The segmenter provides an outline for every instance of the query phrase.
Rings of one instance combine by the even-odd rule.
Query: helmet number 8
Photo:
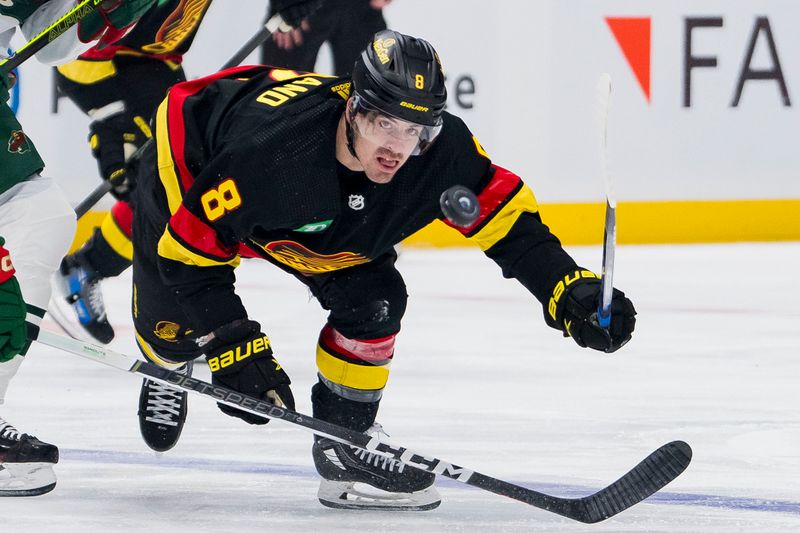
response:
[[[205,214],[209,221],[214,221],[220,218],[228,212],[238,208],[241,204],[241,197],[233,179],[228,178],[217,187],[206,191],[201,197],[201,201]]]
[[[418,89],[424,89],[424,76],[421,74],[416,74],[415,79],[415,87]]]

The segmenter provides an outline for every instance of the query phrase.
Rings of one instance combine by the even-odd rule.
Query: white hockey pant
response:
[[[41,323],[41,316],[47,307],[51,291],[50,279],[68,250],[75,233],[76,225],[75,213],[63,192],[51,178],[34,175],[27,181],[17,184],[0,196],[0,235],[5,238],[5,248],[9,250],[24,299],[28,305],[37,308],[38,315],[28,311],[27,320],[37,326]],[[3,401],[8,385],[20,365],[22,357],[16,357],[0,365],[0,405]]]

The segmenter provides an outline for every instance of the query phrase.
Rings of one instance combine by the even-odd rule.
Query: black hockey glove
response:
[[[117,200],[128,201],[130,193],[134,186],[132,173],[127,170],[126,163],[127,159],[153,135],[145,119],[140,116],[134,116],[126,110],[123,102],[119,101],[104,107],[103,109],[118,107],[119,111],[112,114],[95,119],[90,125],[89,143],[94,157],[96,158],[101,176],[112,183],[111,193]]]
[[[200,345],[205,354],[212,373],[212,383],[226,387],[250,396],[265,399],[276,405],[295,410],[295,403],[290,387],[290,379],[273,356],[273,352],[268,337],[263,334],[259,322],[244,319],[240,319],[220,327],[204,338],[206,343]],[[269,419],[218,403],[218,408],[226,414],[239,418],[251,424],[266,424]]]
[[[545,318],[549,326],[562,330],[565,336],[571,336],[578,345],[609,353],[616,351],[630,340],[635,326],[635,309],[630,299],[617,289],[613,289],[611,308],[611,322],[608,330],[597,325],[596,315],[600,298],[601,282],[597,275],[587,270],[579,270],[565,275],[556,285],[545,312]]]
[[[322,0],[272,0],[270,3],[270,19],[274,14],[278,13],[286,24],[294,28],[299,27],[302,20],[315,12],[322,4]]]

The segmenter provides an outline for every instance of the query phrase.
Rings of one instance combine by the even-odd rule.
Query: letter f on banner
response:
[[[635,76],[648,102],[651,102],[651,17],[605,17],[606,21]]]

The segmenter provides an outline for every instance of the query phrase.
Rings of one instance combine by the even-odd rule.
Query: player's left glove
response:
[[[127,201],[133,186],[133,182],[126,168],[126,162],[136,149],[142,146],[152,135],[150,128],[142,116],[133,116],[125,107],[124,102],[117,101],[92,114],[94,119],[90,125],[89,141],[92,152],[97,161],[99,170],[103,179],[110,181],[112,185],[111,193],[116,199]],[[103,109],[114,109],[111,113],[103,113]]]
[[[132,25],[149,9],[159,1],[157,0],[105,0],[98,8],[84,17],[78,24],[78,37],[82,42],[87,43],[100,39],[109,44],[122,37],[128,27]]]
[[[206,356],[212,375],[212,383],[224,386],[247,395],[263,398],[278,406],[285,406],[294,411],[295,405],[293,395],[289,386],[291,381],[275,358],[268,338],[261,331],[260,323],[246,319],[240,319],[215,329],[212,333],[200,340],[200,346]],[[218,403],[219,409],[228,415],[240,418],[251,424],[266,424],[269,419]]]
[[[293,28],[297,28],[304,19],[315,12],[322,4],[322,0],[272,0],[270,3],[270,17],[276,13],[280,14],[284,22]]]
[[[601,282],[597,275],[587,270],[578,270],[567,274],[556,284],[545,311],[545,319],[550,326],[561,330],[565,335],[573,338],[578,345],[609,353],[616,351],[631,339],[635,324],[636,312],[632,302],[619,289],[613,289],[611,308],[611,322],[608,330],[603,328],[596,323],[596,315],[600,298]]]
[[[22,296],[19,284],[14,275],[15,271],[10,258],[9,252],[4,248],[5,240],[0,236],[0,362],[5,362],[22,352],[27,344],[26,305]]]

